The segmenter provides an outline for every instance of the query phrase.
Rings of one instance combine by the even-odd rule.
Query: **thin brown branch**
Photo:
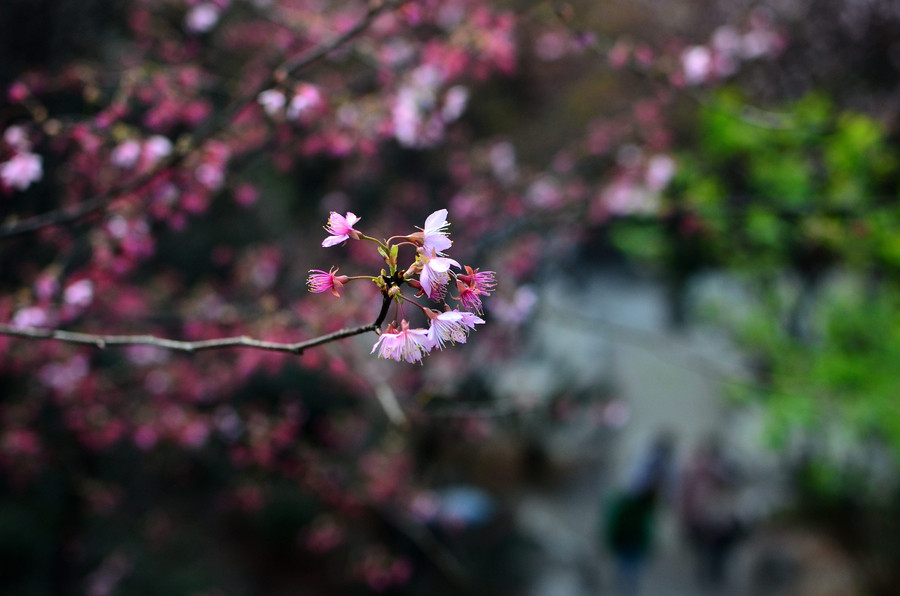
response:
[[[237,347],[244,347],[297,354],[301,354],[305,349],[326,343],[376,330],[377,326],[372,324],[354,328],[349,328],[300,342],[292,343],[274,342],[256,339],[246,336],[240,336],[193,341],[176,340],[149,335],[102,335],[45,328],[27,327],[17,327],[0,323],[0,335],[32,339],[50,339],[74,344],[91,345],[100,349],[114,346],[147,345],[164,349],[192,353],[207,350]]]
[[[0,225],[0,239],[31,233],[43,228],[75,222],[103,209],[116,198],[138,191],[167,169],[177,166],[199,146],[229,124],[239,112],[254,102],[261,92],[275,85],[284,78],[293,75],[319,61],[366,30],[378,15],[387,10],[398,7],[405,2],[384,2],[373,0],[365,16],[353,27],[329,41],[324,42],[299,56],[285,61],[271,72],[268,77],[245,94],[231,102],[227,107],[211,116],[188,137],[178,142],[176,151],[167,159],[163,160],[151,171],[123,185],[72,206],[51,211]]]
[[[93,346],[99,349],[116,346],[147,345],[163,349],[191,353],[208,350],[228,348],[251,348],[272,351],[299,354],[309,348],[369,332],[378,330],[386,317],[391,298],[385,295],[378,317],[374,323],[352,328],[347,328],[299,342],[292,343],[267,341],[244,336],[240,336],[193,341],[177,340],[149,335],[105,335],[26,326],[16,326],[0,323],[0,335],[30,339],[61,341],[67,343]]]

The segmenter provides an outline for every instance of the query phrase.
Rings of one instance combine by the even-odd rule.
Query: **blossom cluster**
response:
[[[394,300],[396,315],[386,330],[382,331],[372,350],[382,357],[398,361],[417,362],[433,350],[443,350],[446,344],[465,343],[469,332],[485,322],[479,315],[483,315],[482,296],[489,296],[496,287],[495,273],[464,266],[445,254],[452,244],[448,232],[447,209],[433,212],[418,231],[405,236],[395,236],[383,242],[368,236],[354,227],[361,219],[350,211],[343,216],[332,211],[325,228],[329,234],[322,243],[323,247],[335,246],[350,240],[367,240],[376,244],[388,267],[377,276],[354,276],[338,275],[338,269],[310,271],[308,281],[309,290],[315,293],[330,292],[338,298],[345,283],[355,280],[368,280],[377,284],[385,298]],[[413,328],[403,315],[406,304],[421,309],[428,321],[428,328]],[[398,268],[400,246],[409,246],[415,249],[414,261],[405,269]],[[416,297],[428,299],[442,307],[436,310],[405,296],[402,291],[404,284],[416,290]],[[452,281],[457,293],[453,298],[459,304],[453,309],[447,301],[448,291]]]

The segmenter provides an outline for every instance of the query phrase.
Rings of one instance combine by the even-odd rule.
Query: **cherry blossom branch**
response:
[[[150,171],[127,183],[76,205],[55,210],[0,225],[0,239],[31,233],[47,227],[75,222],[101,210],[117,198],[140,190],[165,171],[182,163],[194,150],[233,120],[239,112],[255,101],[259,93],[319,61],[366,30],[378,15],[387,10],[396,8],[407,1],[389,2],[372,0],[369,4],[367,13],[356,25],[329,41],[322,43],[300,56],[285,61],[271,72],[267,78],[244,95],[236,99],[222,111],[211,117],[187,137],[179,140],[171,156],[161,161]]]
[[[706,108],[720,112],[756,127],[771,130],[788,130],[796,128],[796,124],[790,114],[771,111],[745,103],[736,109],[730,109],[711,101],[708,96],[685,86],[677,88],[679,93]],[[592,29],[579,29],[574,26],[574,17],[567,3],[553,3],[553,10],[558,20],[576,39],[587,40],[585,47],[601,58],[605,60],[614,46],[614,42]],[[653,82],[660,82],[662,78],[647,68],[641,67],[631,62],[621,65],[634,74]]]
[[[371,324],[352,328],[347,328],[299,342],[290,343],[266,341],[244,336],[240,336],[192,341],[177,340],[149,335],[103,335],[35,327],[0,324],[0,335],[32,339],[48,339],[74,344],[91,345],[99,349],[115,346],[147,345],[163,349],[191,353],[207,350],[238,347],[290,353],[298,355],[309,348],[354,336],[378,330],[386,317],[391,301],[391,297],[385,296],[377,320]]]

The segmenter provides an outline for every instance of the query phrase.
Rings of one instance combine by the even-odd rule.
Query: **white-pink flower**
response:
[[[47,325],[49,321],[49,317],[44,309],[37,306],[32,306],[20,309],[15,314],[12,321],[12,326],[17,327],[35,327]]]
[[[297,88],[295,94],[288,105],[287,112],[287,118],[291,120],[296,120],[308,112],[316,110],[322,104],[322,96],[318,88],[313,85],[306,83],[301,83]]]
[[[676,168],[674,160],[670,157],[666,155],[655,155],[648,160],[645,176],[645,183],[648,188],[655,192],[660,192],[666,187],[676,172]]]
[[[392,326],[386,331],[381,334],[372,349],[373,354],[377,349],[379,357],[399,361],[404,360],[411,363],[418,362],[433,349],[434,345],[430,338],[427,330],[418,328],[410,329],[407,320],[402,320],[400,331],[391,331]]]
[[[141,144],[136,140],[132,139],[128,139],[116,146],[113,150],[110,157],[110,161],[116,166],[123,169],[130,169],[136,165],[141,155]]]
[[[443,349],[444,342],[449,341],[453,343],[465,343],[470,329],[474,329],[476,324],[483,324],[484,320],[470,312],[454,310],[428,316],[430,320],[429,337],[435,348]]]
[[[434,254],[443,255],[444,250],[449,249],[452,243],[448,236],[447,227],[451,224],[447,221],[448,209],[441,209],[431,214],[426,220],[424,228],[422,228],[423,241],[422,252],[426,255]]]
[[[6,129],[3,136],[4,141],[12,147],[22,151],[26,151],[32,147],[28,138],[24,127],[14,125]]]
[[[220,16],[220,9],[216,5],[209,2],[205,2],[195,6],[186,14],[184,24],[186,29],[192,33],[204,33],[209,31],[218,23]]]
[[[269,89],[261,92],[257,97],[258,102],[269,116],[273,116],[283,109],[286,103],[286,99],[284,95],[280,90],[274,89]]]
[[[696,85],[705,82],[711,71],[712,63],[712,55],[709,49],[704,46],[692,46],[684,51],[681,56],[682,66],[684,72],[685,80],[688,85]]]
[[[343,242],[352,237],[358,239],[360,233],[352,227],[361,219],[351,212],[347,212],[346,216],[342,216],[337,213],[332,211],[325,229],[330,235],[322,243],[322,247],[329,247]]]
[[[0,179],[6,185],[20,190],[24,190],[34,182],[40,180],[43,174],[42,165],[42,157],[33,153],[27,152],[20,152],[8,161],[0,165]]]
[[[448,272],[451,266],[461,267],[459,263],[451,258],[435,256],[433,251],[430,257],[423,254],[419,254],[419,261],[422,267],[419,277],[419,281],[427,297],[432,300],[441,300],[445,294],[447,285],[450,277]]]
[[[467,88],[461,85],[457,85],[450,88],[447,92],[444,99],[444,104],[441,110],[441,116],[444,122],[451,122],[456,120],[464,113],[469,97],[469,92]]]
[[[87,307],[92,303],[94,296],[94,284],[89,280],[83,279],[73,283],[65,288],[63,295],[64,301],[68,304],[83,308]]]
[[[169,139],[161,135],[153,135],[145,142],[144,147],[147,157],[151,162],[155,162],[170,155],[173,149],[173,144]]]

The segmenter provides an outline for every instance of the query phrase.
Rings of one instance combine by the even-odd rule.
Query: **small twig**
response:
[[[211,117],[199,127],[185,141],[179,141],[177,150],[168,158],[163,160],[152,170],[125,184],[70,207],[55,210],[4,224],[0,228],[0,239],[34,232],[43,228],[77,221],[102,209],[117,198],[140,190],[169,168],[177,166],[206,140],[213,136],[236,117],[239,112],[255,101],[259,93],[275,85],[284,77],[291,76],[322,59],[367,29],[374,19],[385,10],[395,8],[404,2],[372,2],[366,15],[353,27],[330,41],[325,42],[294,59],[289,59],[273,70],[267,78],[244,95],[236,99],[223,110]]]
[[[147,345],[163,349],[191,353],[207,350],[227,348],[251,348],[296,354],[302,354],[305,349],[346,338],[378,330],[385,319],[391,298],[385,295],[379,316],[374,323],[363,326],[343,329],[299,342],[290,343],[266,341],[245,336],[240,336],[192,341],[177,340],[149,335],[104,335],[26,326],[16,326],[0,323],[0,335],[32,339],[49,339],[73,344],[88,345],[101,349],[113,346]]]

